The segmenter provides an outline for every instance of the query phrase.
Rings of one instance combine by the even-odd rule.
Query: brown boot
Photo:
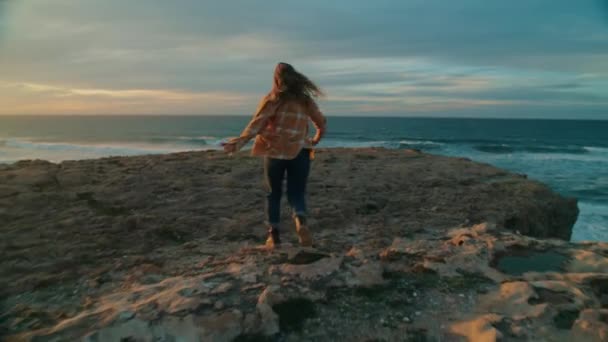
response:
[[[296,231],[298,236],[300,245],[304,247],[311,247],[312,245],[312,237],[310,232],[306,223],[306,218],[303,216],[299,215],[295,217]]]
[[[271,226],[268,231],[268,237],[266,241],[266,247],[271,248],[277,248],[279,247],[281,242],[280,239],[280,235],[278,227],[274,226]]]

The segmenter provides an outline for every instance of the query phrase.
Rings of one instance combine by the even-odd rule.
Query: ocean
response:
[[[544,182],[561,194],[578,198],[580,214],[573,233],[573,241],[591,240],[596,241],[608,241],[608,121],[422,118],[362,118],[328,117],[328,134],[319,147],[360,147],[373,146],[391,148],[414,148],[436,154],[467,157],[473,160],[492,164],[505,169],[526,174],[531,178]],[[204,149],[219,149],[219,143],[223,138],[236,136],[248,122],[248,117],[224,116],[120,116],[99,116],[95,117],[75,116],[0,116],[0,163],[10,163],[23,159],[42,159],[54,161],[95,158],[107,156],[151,154]]]

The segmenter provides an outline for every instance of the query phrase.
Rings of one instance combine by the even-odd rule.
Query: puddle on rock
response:
[[[574,323],[579,317],[579,310],[566,310],[564,311],[560,311],[554,318],[554,323],[557,328],[567,330],[571,329]]]
[[[315,306],[313,302],[307,299],[301,298],[296,298],[273,306],[273,309],[279,317],[279,324],[281,332],[286,333],[294,331],[301,331],[303,325],[305,320],[315,316],[316,314]]]
[[[527,272],[561,272],[565,263],[569,260],[568,256],[551,251],[533,251],[519,250],[515,249],[498,256],[494,259],[491,265],[493,267],[504,273],[515,276],[519,276]]]

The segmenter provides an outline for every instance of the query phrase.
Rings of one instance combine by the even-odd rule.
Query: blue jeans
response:
[[[287,160],[277,159],[266,157],[264,160],[264,172],[266,185],[268,190],[266,208],[266,215],[268,224],[272,226],[278,226],[280,222],[280,207],[281,203],[283,179],[287,174],[287,193],[288,201],[293,210],[294,215],[302,216],[306,216],[306,188],[310,167],[310,149],[302,149],[295,159]]]

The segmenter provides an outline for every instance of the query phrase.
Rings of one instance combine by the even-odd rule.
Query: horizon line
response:
[[[345,115],[340,114],[336,115],[324,115],[329,118],[354,118],[377,119],[459,119],[500,120],[537,120],[560,121],[608,121],[608,118],[562,118],[540,117],[506,117],[502,116],[498,117],[466,116],[432,116],[410,115]],[[176,118],[183,117],[252,117],[252,114],[0,114],[0,118],[39,117],[103,117],[176,117]]]

